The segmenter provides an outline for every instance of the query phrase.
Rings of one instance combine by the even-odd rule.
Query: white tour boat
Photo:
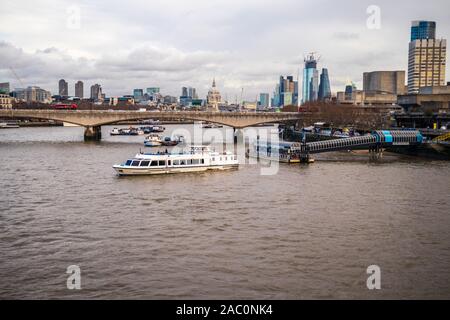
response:
[[[113,166],[119,175],[140,175],[163,174],[173,173],[196,172],[211,170],[224,170],[238,168],[239,164],[236,155],[230,152],[225,152],[221,153],[212,151],[206,146],[192,146],[189,150],[178,153],[139,153],[133,158],[128,160],[122,164]]]
[[[154,133],[147,136],[144,141],[144,145],[148,147],[150,147],[161,146],[163,141],[160,135]]]
[[[1,123],[0,124],[0,128],[2,129],[19,128],[19,124],[18,126],[17,123],[9,122],[3,122]]]

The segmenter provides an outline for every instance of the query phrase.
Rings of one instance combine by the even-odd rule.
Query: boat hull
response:
[[[155,147],[160,146],[163,144],[160,142],[150,142],[146,141],[145,143],[144,141],[144,145],[148,147]]]
[[[299,163],[301,162],[300,159],[296,158],[278,157],[270,157],[259,154],[250,153],[249,155],[248,153],[248,157],[263,160],[270,161],[274,161],[284,163]]]
[[[239,165],[237,164],[231,164],[227,165],[204,166],[186,167],[174,167],[156,168],[158,169],[150,168],[126,167],[119,165],[112,166],[120,176],[143,175],[152,175],[167,174],[182,173],[199,172],[203,172],[211,170],[225,170],[238,169]]]

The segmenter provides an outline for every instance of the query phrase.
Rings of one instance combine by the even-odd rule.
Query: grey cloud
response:
[[[358,33],[344,32],[336,32],[333,34],[333,38],[339,39],[342,40],[354,40],[359,39],[359,35]]]
[[[380,0],[350,0],[343,2],[328,0],[305,1],[295,0],[225,0],[203,1],[161,0],[129,0],[126,4],[119,0],[78,1],[74,0],[45,0],[39,4],[39,14],[30,14],[28,0],[5,0],[0,16],[3,23],[1,37],[9,43],[0,42],[0,77],[2,81],[15,81],[8,68],[11,63],[26,83],[42,85],[56,91],[58,79],[64,77],[72,82],[79,79],[102,84],[107,94],[118,95],[128,93],[135,87],[161,86],[165,93],[178,95],[182,85],[196,86],[200,94],[204,95],[213,77],[217,78],[220,89],[234,96],[243,85],[250,99],[258,92],[272,92],[279,75],[295,75],[302,66],[303,54],[316,50],[321,55],[320,68],[328,67],[333,91],[342,90],[342,84],[350,80],[360,84],[363,71],[387,69],[406,69],[410,21],[423,18],[436,20],[438,24],[438,36],[448,38],[450,33],[450,25],[447,17],[450,6],[449,0],[432,0],[424,7],[419,0],[402,1]],[[366,26],[366,8],[373,3],[381,8],[381,30],[368,30]],[[81,8],[81,29],[71,31],[65,27],[66,9],[74,4]]]

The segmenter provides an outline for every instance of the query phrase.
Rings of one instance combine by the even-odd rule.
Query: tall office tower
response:
[[[293,104],[298,105],[298,81],[294,81],[294,91],[293,100]]]
[[[196,89],[191,87],[190,88],[189,86],[187,91],[188,97],[190,97],[192,99],[197,99]]]
[[[100,85],[99,84],[95,84],[91,86],[91,90],[90,98],[94,100],[94,101],[98,101],[102,100],[102,89]]]
[[[196,89],[191,87],[182,87],[182,92],[180,98],[179,97],[181,106],[187,106],[192,105],[192,101],[193,99],[197,99]]]
[[[427,22],[430,26],[429,28],[425,27],[420,28],[420,23],[414,22],[411,31],[411,39],[413,39],[409,44],[408,75],[408,93],[418,93],[421,87],[430,86],[441,86],[445,85],[446,53],[446,39],[435,39],[435,23],[433,26],[431,22]]]
[[[320,77],[320,82],[318,92],[318,99],[322,101],[326,100],[331,98],[331,91],[329,77],[328,73],[328,69],[324,68],[323,67]]]
[[[280,76],[279,82],[276,87],[274,94],[274,104],[271,106],[278,107],[287,105],[296,104],[296,99],[298,95],[298,85],[296,80],[295,82],[293,76],[288,76],[287,75],[285,79],[284,76]]]
[[[260,95],[259,104],[262,109],[267,109],[269,106],[269,94],[267,93],[260,93]]]
[[[313,54],[309,54],[305,60],[305,65],[303,73],[302,99],[302,103],[312,101],[316,101],[318,97],[318,80],[317,61]]]
[[[84,94],[84,85],[82,81],[77,81],[75,85],[75,96],[81,99],[83,98]]]
[[[279,82],[278,85],[278,105],[276,106],[282,106],[284,104],[283,97],[283,92],[285,92],[285,81],[283,76],[280,76]]]
[[[68,96],[68,84],[64,79],[60,79],[59,82],[59,95],[62,96]]]
[[[412,22],[411,31],[411,41],[423,39],[435,39],[436,37],[436,22],[432,21],[414,21]]]
[[[133,96],[136,102],[139,102],[143,100],[144,96],[143,89],[134,89],[133,92]]]
[[[150,101],[159,101],[157,100],[161,97],[160,94],[160,88],[158,87],[148,87],[150,88],[146,88],[146,93],[148,96]]]
[[[354,95],[357,90],[357,89],[356,85],[352,82],[351,84],[346,85],[345,90],[345,100],[347,101],[354,100]]]
[[[186,97],[188,97],[188,88],[186,87],[182,87],[182,92],[181,96]]]
[[[9,95],[10,91],[10,83],[8,82],[4,82],[6,83],[0,83],[0,94],[5,94]]]
[[[146,93],[150,95],[154,95],[160,93],[160,88],[158,87],[148,87],[150,88],[146,88]]]
[[[272,107],[279,107],[280,105],[280,85],[281,84],[277,83],[275,89],[273,93],[273,98]]]

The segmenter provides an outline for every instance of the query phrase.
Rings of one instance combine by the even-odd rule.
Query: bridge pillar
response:
[[[240,163],[245,163],[246,143],[244,140],[244,133],[243,129],[239,128],[233,128],[233,134],[234,144],[233,142],[234,148],[234,154],[238,155],[238,159]]]
[[[84,139],[86,141],[97,141],[101,140],[101,126],[87,126],[86,128],[85,126]]]

